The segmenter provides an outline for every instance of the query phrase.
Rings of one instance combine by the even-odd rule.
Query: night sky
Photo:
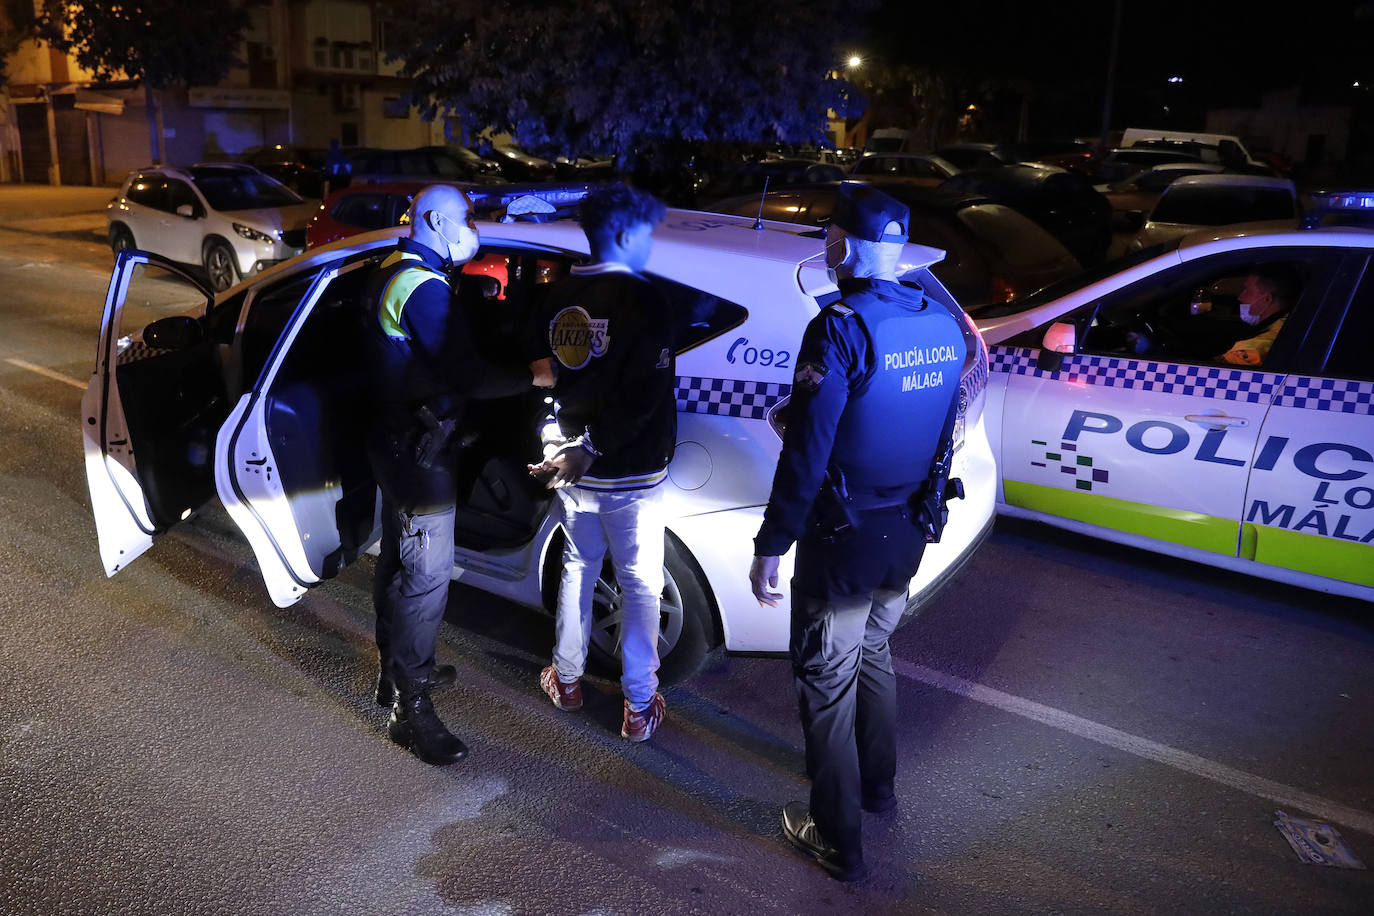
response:
[[[1117,79],[1117,105],[1126,120],[1149,115],[1171,101],[1178,118],[1196,117],[1208,107],[1257,106],[1262,90],[1301,85],[1307,102],[1348,103],[1356,80],[1366,87],[1374,83],[1374,0],[1305,0],[1276,7],[1265,4],[1195,0],[1124,0]],[[869,27],[872,38],[863,52],[967,74],[967,84],[1018,83],[1048,102],[1034,111],[1036,127],[1066,130],[1095,126],[1100,115],[1114,9],[1114,0],[1062,0],[1039,4],[965,0],[949,5],[884,0]],[[1182,76],[1183,84],[1167,84],[1168,76]]]

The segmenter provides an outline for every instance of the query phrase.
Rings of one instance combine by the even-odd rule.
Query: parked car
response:
[[[931,271],[972,315],[987,305],[1008,301],[1080,272],[1082,268],[1069,251],[1044,229],[1015,211],[980,195],[911,186],[901,182],[874,180],[873,184],[905,203],[910,209],[910,240],[944,250],[945,257],[931,266]],[[828,225],[840,184],[830,183],[771,191],[762,200],[758,194],[742,195],[713,203],[706,209],[742,216],[757,216],[762,202],[762,218],[818,226]]]
[[[957,173],[960,169],[952,163],[933,154],[904,153],[868,153],[853,165],[849,173],[851,177],[862,180],[875,178],[900,179],[915,185],[934,187],[947,178]]]
[[[1374,364],[1368,351],[1374,336],[1374,231],[1366,229],[1260,230],[1217,229],[1177,238],[1016,302],[977,323],[993,349],[988,419],[1001,475],[999,511],[1200,563],[1338,594],[1374,600]],[[1294,291],[1291,311],[1261,366],[1231,366],[1212,358],[1254,330],[1236,319],[1235,297],[1252,271],[1286,274]],[[1152,340],[1149,350],[1137,352],[1140,339]]]
[[[502,176],[511,181],[526,182],[549,181],[557,177],[557,166],[549,161],[532,155],[512,144],[504,143],[491,145],[481,149],[480,154],[489,161],[497,165]]]
[[[234,163],[204,163],[185,168],[155,167],[131,172],[107,206],[107,226],[110,245],[117,256],[124,249],[139,248],[174,262],[204,268],[212,291],[224,291],[239,281],[301,253],[305,247],[305,226],[316,208],[281,183],[249,165]]]
[[[503,208],[520,197],[535,193],[555,207],[566,210],[583,197],[590,185],[583,183],[569,183],[554,185],[548,183],[477,185],[465,182],[438,182],[425,180],[356,184],[331,193],[314,214],[306,228],[306,248],[312,248],[365,232],[402,225],[414,195],[433,183],[449,183],[464,190],[479,213],[490,214]]]
[[[1197,152],[1180,149],[1157,149],[1146,147],[1123,147],[1112,149],[1097,159],[1093,170],[1092,179],[1101,184],[1109,184],[1127,180],[1155,166],[1172,163],[1202,163],[1202,158]],[[1208,167],[1225,168],[1219,163],[1208,163]]]
[[[1194,175],[1217,174],[1226,172],[1225,166],[1197,161],[1162,163],[1148,167],[1125,180],[1095,186],[1096,190],[1107,198],[1114,212],[1113,228],[1118,231],[1138,232],[1144,222],[1144,215],[1152,211],[1166,188],[1177,179]]]
[[[1104,259],[1112,238],[1112,207],[1083,177],[1053,166],[1023,163],[992,168],[964,171],[946,180],[939,186],[947,189],[981,194],[1016,210],[1039,224],[1057,238],[1085,266],[1097,265]]]
[[[1270,165],[1254,157],[1240,138],[1233,135],[1172,130],[1129,128],[1123,132],[1121,146],[1126,147],[1183,151],[1196,155],[1204,161],[1220,163],[1237,172],[1274,177],[1278,175]]]
[[[303,197],[318,200],[324,196],[328,150],[275,144],[251,149],[240,156],[241,161],[256,168],[290,188]]]
[[[310,587],[334,576],[376,541],[377,491],[362,448],[369,384],[358,336],[370,268],[392,249],[402,229],[387,229],[323,246],[216,297],[191,275],[155,255],[126,249],[116,261],[101,326],[96,372],[83,400],[82,423],[87,471],[104,569],[113,575],[217,494],[250,543],[269,594],[280,607],[298,601]],[[678,444],[663,494],[668,522],[660,637],[661,675],[668,681],[692,671],[713,644],[744,651],[782,651],[788,644],[787,614],[759,606],[750,591],[746,570],[781,446],[777,414],[789,399],[803,327],[837,291],[825,269],[821,243],[797,227],[775,222],[757,232],[749,219],[673,210],[656,230],[647,273],[671,301],[676,319]],[[460,479],[467,481],[456,520],[455,579],[531,607],[549,609],[557,595],[561,540],[549,491],[531,480],[525,464],[540,452],[537,425],[548,409],[541,391],[472,407],[477,439],[463,453]],[[987,352],[969,320],[954,462],[966,496],[953,502],[943,540],[929,546],[909,590],[908,609],[915,613],[973,552],[992,525],[996,474],[982,421]],[[505,259],[502,308],[468,308],[475,332],[491,359],[516,358],[515,334],[533,310],[539,284],[563,275],[588,253],[584,234],[573,221],[482,223],[480,260]],[[169,274],[200,304],[192,314],[126,324],[125,310],[141,307],[148,284],[167,295]],[[592,643],[602,658],[614,656],[618,627],[613,572],[598,585]],[[929,269],[941,252],[914,243],[903,248],[898,270],[948,306],[958,305]],[[484,276],[455,284],[462,308],[485,301],[492,291]],[[791,576],[788,556],[780,580]]]
[[[350,185],[426,179],[430,181],[463,182],[472,185],[500,184],[505,180],[479,161],[444,147],[422,147],[410,149],[364,149],[352,151],[347,154],[351,175]]]
[[[1240,174],[1209,174],[1181,178],[1167,185],[1133,243],[1138,250],[1167,240],[1180,237],[1200,228],[1266,221],[1281,221],[1288,229],[1297,227],[1300,213],[1295,187],[1292,180]]]
[[[1052,165],[1072,171],[1085,173],[1089,171],[1093,157],[1093,148],[1087,143],[1077,140],[1032,140],[1012,143],[982,143],[970,142],[951,144],[935,150],[935,154],[951,162],[960,169],[994,168],[999,166],[1027,162]]]
[[[700,199],[714,199],[734,194],[778,188],[794,185],[843,181],[846,176],[844,170],[836,165],[795,158],[779,158],[756,161],[723,164],[700,193]]]

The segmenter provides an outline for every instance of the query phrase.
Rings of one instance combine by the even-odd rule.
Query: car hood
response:
[[[231,211],[220,211],[223,216],[235,222],[239,222],[266,231],[277,230],[288,231],[304,229],[311,218],[319,209],[319,204],[304,202],[300,204],[277,208],[248,209]]]

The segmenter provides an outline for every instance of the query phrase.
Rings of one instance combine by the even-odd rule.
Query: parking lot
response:
[[[0,347],[1,515],[8,529],[0,559],[1,633],[0,900],[14,913],[716,913],[1367,912],[1374,888],[1369,872],[1304,865],[1273,825],[1276,810],[1329,822],[1364,862],[1374,860],[1374,633],[1368,604],[1270,583],[1004,518],[965,573],[894,640],[900,707],[899,811],[865,823],[871,878],[842,887],[793,853],[777,828],[779,806],[805,794],[801,736],[785,660],[717,656],[698,675],[666,691],[670,718],[646,746],[620,741],[618,685],[602,677],[578,715],[552,709],[535,683],[553,636],[548,618],[458,585],[451,594],[438,657],[459,667],[459,684],[435,703],[474,753],[454,768],[430,769],[387,741],[369,692],[374,673],[369,558],[283,611],[268,601],[251,553],[221,509],[208,510],[112,580],[102,575],[81,463],[78,403],[90,371],[110,252],[99,244],[98,191],[1,190],[0,275],[7,329]]]

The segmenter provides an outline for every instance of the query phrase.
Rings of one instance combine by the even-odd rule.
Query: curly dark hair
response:
[[[665,213],[665,205],[650,193],[636,189],[626,184],[616,183],[596,190],[583,200],[579,209],[579,221],[588,238],[594,242],[613,240],[617,233],[645,223],[652,225],[660,221]]]

